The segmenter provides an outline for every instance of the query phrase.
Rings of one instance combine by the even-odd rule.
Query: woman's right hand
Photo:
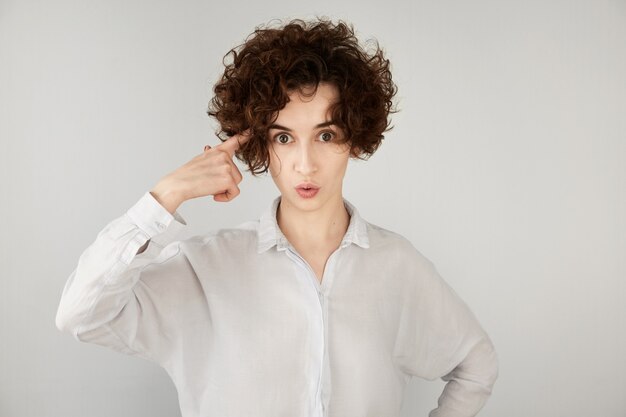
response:
[[[240,192],[238,185],[242,180],[242,175],[233,160],[236,150],[250,138],[250,133],[248,129],[244,132],[233,136],[212,148],[207,146],[203,153],[198,155],[182,166],[162,178],[150,192],[172,215],[180,205],[185,201],[195,198],[213,195],[213,199],[218,202],[227,202],[233,200]]]

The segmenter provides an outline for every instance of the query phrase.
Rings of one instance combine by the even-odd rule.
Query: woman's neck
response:
[[[300,210],[293,206],[284,203],[282,199],[277,209],[277,222],[282,232],[289,241],[296,246],[303,247],[326,247],[330,245],[337,245],[343,238],[347,230],[350,220],[350,216],[344,204],[343,199],[340,195],[338,199],[331,200],[325,205],[317,210],[308,212]]]

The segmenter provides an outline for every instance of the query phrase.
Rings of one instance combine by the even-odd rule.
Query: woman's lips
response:
[[[313,183],[309,182],[302,182],[295,187],[298,188],[320,188],[320,187]]]
[[[297,187],[296,190],[299,195],[304,198],[312,198],[318,193],[319,189],[320,188],[314,188],[306,189],[303,187]]]

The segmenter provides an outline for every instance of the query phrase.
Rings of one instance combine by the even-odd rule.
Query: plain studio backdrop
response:
[[[82,253],[109,221],[120,216],[161,178],[202,152],[205,144],[216,145],[215,122],[205,114],[213,85],[222,72],[222,56],[260,25],[273,19],[308,18],[318,15],[353,23],[360,40],[378,39],[392,63],[399,110],[380,150],[368,161],[350,161],[344,185],[344,196],[356,205],[366,220],[406,236],[427,257],[472,309],[493,340],[500,358],[500,376],[480,417],[626,416],[626,1],[350,1],[322,0],[300,4],[293,1],[48,1],[0,0],[0,166],[1,172],[0,417],[180,416],[175,387],[163,369],[148,361],[79,342],[55,328],[55,315],[64,285]],[[278,192],[269,175],[255,179],[236,161],[244,176],[239,197],[225,205],[209,197],[187,201],[178,209],[189,225],[184,238],[257,218]],[[401,416],[424,416],[434,407],[445,382],[411,379]]]

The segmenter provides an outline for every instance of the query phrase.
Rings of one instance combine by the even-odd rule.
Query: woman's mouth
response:
[[[310,186],[308,187],[297,187],[296,190],[299,195],[303,198],[311,198],[315,196],[319,190],[319,188],[315,188]]]

